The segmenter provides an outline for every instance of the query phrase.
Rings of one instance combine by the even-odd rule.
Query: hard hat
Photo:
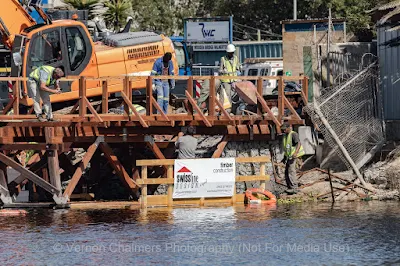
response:
[[[236,49],[234,45],[232,44],[228,44],[226,50],[227,53],[232,53],[236,51]]]

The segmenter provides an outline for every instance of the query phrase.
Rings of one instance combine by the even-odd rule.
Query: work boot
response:
[[[48,119],[41,117],[43,116],[37,116],[37,120],[40,122],[46,122],[47,120]]]

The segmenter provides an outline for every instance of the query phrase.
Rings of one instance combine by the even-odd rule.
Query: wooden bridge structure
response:
[[[144,145],[152,150],[156,159],[168,159],[171,155],[170,150],[174,148],[174,140],[183,127],[191,125],[195,127],[197,135],[220,135],[225,136],[212,157],[220,157],[226,144],[231,141],[269,140],[280,132],[280,125],[286,121],[292,124],[305,124],[305,119],[294,110],[299,102],[308,103],[308,79],[304,77],[240,77],[241,80],[255,80],[257,85],[257,113],[246,115],[231,115],[226,112],[216,93],[216,80],[223,77],[211,76],[178,76],[174,79],[186,80],[187,84],[185,95],[186,114],[164,114],[153,95],[152,76],[147,78],[146,96],[146,114],[142,115],[138,113],[133,104],[134,97],[130,85],[137,77],[120,77],[98,78],[83,77],[65,80],[79,82],[79,99],[68,114],[56,115],[54,122],[39,122],[32,113],[32,109],[26,114],[20,113],[21,81],[26,81],[26,78],[0,78],[0,81],[13,81],[13,97],[0,116],[0,198],[4,205],[12,207],[14,200],[13,195],[25,184],[30,181],[52,195],[56,205],[63,206],[67,204],[91,159],[99,148],[110,165],[128,188],[136,193],[143,185],[136,182],[140,175],[139,168],[126,170],[113,151],[113,147],[126,147],[132,145]],[[193,93],[193,83],[197,80],[210,80],[210,92],[208,114],[203,114]],[[124,114],[109,114],[109,100],[113,92],[110,85],[111,79],[122,79],[123,89],[120,93],[124,107]],[[97,81],[102,87],[102,104],[97,107],[92,106],[86,83]],[[263,80],[278,79],[278,95],[263,97],[262,92]],[[78,165],[72,165],[65,154],[77,148],[83,148],[87,151]],[[302,82],[303,87],[301,92],[284,92],[284,81]],[[17,159],[19,154],[27,149],[35,152],[26,163]],[[11,167],[21,174],[13,181],[8,183],[7,174],[7,167]],[[61,177],[62,172],[68,172],[71,179],[66,189],[62,192]],[[156,135],[165,135],[168,141],[157,141]],[[278,114],[271,111],[274,106],[278,109]],[[222,111],[217,113],[216,106]],[[161,113],[156,115],[157,109]],[[171,77],[160,77],[167,79]]]

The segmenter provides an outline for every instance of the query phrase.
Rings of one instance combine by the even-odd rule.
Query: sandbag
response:
[[[235,83],[235,87],[236,91],[241,99],[248,104],[252,105],[256,105],[257,103],[257,97],[256,95],[257,89],[254,84],[250,81],[241,81]]]

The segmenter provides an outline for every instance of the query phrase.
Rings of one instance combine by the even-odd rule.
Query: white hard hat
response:
[[[234,45],[232,44],[228,44],[226,50],[227,53],[232,53],[236,51],[236,49]]]

